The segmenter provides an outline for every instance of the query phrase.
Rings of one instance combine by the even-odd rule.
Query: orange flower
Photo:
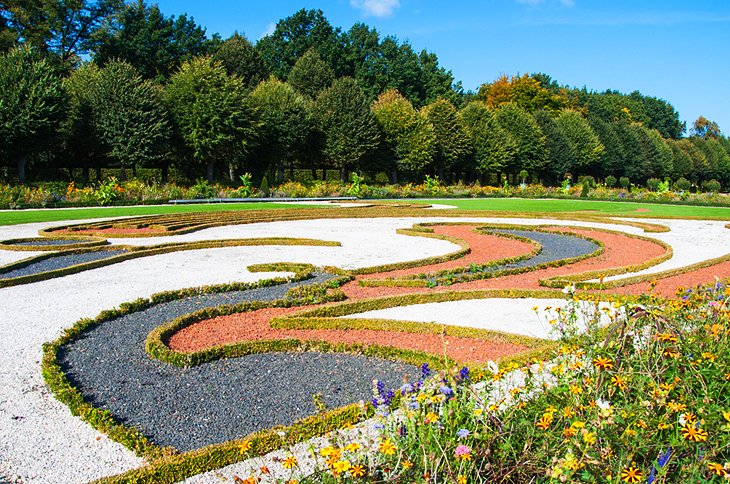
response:
[[[397,448],[390,439],[386,439],[381,441],[378,447],[378,451],[386,455],[394,455]]]
[[[552,423],[554,418],[552,414],[548,413],[545,413],[540,419],[535,425],[536,425],[536,427],[542,430],[547,430],[550,426]]]
[[[627,383],[625,379],[619,375],[616,375],[611,378],[611,382],[617,387],[622,390],[625,390],[627,386]]]
[[[612,360],[608,358],[602,357],[598,357],[593,360],[593,364],[598,368],[601,370],[609,370],[613,368],[614,364]]]
[[[622,480],[627,483],[638,483],[642,481],[644,476],[643,472],[639,469],[638,469],[633,462],[630,467],[623,469],[620,474]]]
[[[350,473],[353,477],[357,478],[361,478],[365,476],[366,472],[364,467],[362,464],[358,464],[353,466],[350,468]]]
[[[293,455],[289,455],[283,462],[282,465],[286,468],[291,469],[297,466],[297,459]]]
[[[677,342],[678,338],[675,336],[671,334],[667,333],[661,333],[657,335],[657,339],[660,341],[665,342]]]
[[[687,423],[681,429],[682,434],[685,439],[694,442],[705,442],[708,438],[708,432],[692,423]]]
[[[722,465],[718,463],[714,463],[712,462],[708,464],[708,466],[709,470],[717,476],[726,477],[730,476],[730,471],[729,471]]]

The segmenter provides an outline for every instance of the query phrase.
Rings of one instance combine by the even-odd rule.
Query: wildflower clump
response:
[[[377,438],[355,451],[347,460],[351,479],[353,462],[363,464],[362,475],[375,482],[592,482],[596,483],[723,482],[730,477],[730,291],[723,282],[710,287],[681,291],[677,298],[663,300],[649,293],[623,305],[623,310],[612,313],[608,326],[576,321],[576,311],[562,311],[557,325],[567,329],[555,352],[549,358],[523,366],[491,363],[487,369],[465,368],[434,373],[424,366],[423,379],[402,387],[397,410],[385,410],[385,401],[394,405],[391,394],[375,387],[374,404],[378,410]],[[471,378],[478,374],[482,379],[477,383]],[[586,331],[574,331],[577,323]],[[596,315],[601,312],[596,301]]]

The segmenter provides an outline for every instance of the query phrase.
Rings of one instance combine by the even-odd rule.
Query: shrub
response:
[[[96,191],[96,197],[100,205],[111,205],[120,198],[124,190],[119,186],[118,181],[115,177],[110,177],[99,185]]]
[[[270,189],[267,177],[264,175],[261,182],[260,186],[260,190],[264,197],[269,197],[270,195]]]
[[[711,180],[704,181],[702,184],[703,190],[706,192],[712,193],[716,193],[720,191],[721,187],[720,182],[715,179],[709,179]]]
[[[685,178],[684,177],[680,177],[675,183],[676,190],[677,189],[683,191],[688,191],[691,187],[691,182]]]
[[[649,178],[646,183],[648,188],[652,191],[657,191],[660,181],[659,179],[655,178]]]
[[[579,195],[582,197],[586,197],[589,195],[591,187],[590,180],[586,179],[585,178],[582,182],[581,194]]]
[[[606,186],[610,188],[614,188],[616,185],[618,181],[616,177],[610,175],[605,178],[605,182]]]
[[[589,186],[589,188],[595,188],[596,184],[595,180],[593,176],[581,176],[578,181],[580,185],[581,184],[585,183],[583,182],[588,182]]]
[[[622,188],[625,189],[629,189],[630,185],[630,179],[627,177],[620,177],[619,179],[619,183]]]

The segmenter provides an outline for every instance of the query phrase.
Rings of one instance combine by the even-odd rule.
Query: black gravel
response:
[[[461,274],[467,277],[471,274],[490,274],[505,270],[527,268],[571,258],[588,255],[598,250],[600,246],[594,242],[577,236],[527,230],[518,230],[497,229],[489,231],[523,237],[539,243],[542,247],[541,252],[533,257],[511,263],[485,267],[474,272],[467,271]],[[442,276],[432,282],[449,281],[449,276]]]
[[[62,366],[70,379],[95,406],[110,410],[117,419],[138,429],[155,443],[185,451],[242,437],[254,431],[290,424],[295,420],[316,413],[312,395],[320,393],[328,407],[333,408],[371,398],[372,379],[384,380],[386,388],[398,388],[407,374],[413,382],[421,371],[412,365],[353,355],[314,353],[267,353],[220,360],[190,368],[178,368],[149,358],[144,349],[144,342],[149,332],[163,323],[203,308],[252,301],[279,300],[292,286],[321,282],[333,276],[319,275],[308,281],[228,293],[203,295],[166,303],[104,323],[85,333],[80,339],[65,346],[59,354]]]
[[[39,238],[35,239],[26,241],[9,243],[5,242],[6,245],[15,246],[58,246],[78,244],[80,243],[87,242],[86,240],[76,239],[55,239]]]
[[[96,251],[74,254],[60,254],[38,261],[32,263],[26,266],[5,272],[0,272],[0,279],[12,278],[37,274],[54,270],[61,269],[80,264],[110,258],[125,253],[125,250],[114,250],[110,251]]]

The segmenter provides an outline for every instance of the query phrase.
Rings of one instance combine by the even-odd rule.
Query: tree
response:
[[[390,166],[393,183],[397,183],[397,172],[416,173],[420,174],[431,161],[434,154],[436,142],[433,127],[426,118],[413,108],[412,104],[394,88],[381,94],[373,105],[372,110],[383,134],[382,138],[394,163]]]
[[[11,29],[6,18],[0,14],[0,53],[6,52],[16,45],[17,41],[17,36],[16,32]]]
[[[604,151],[604,147],[585,119],[578,113],[574,111],[565,111],[560,114],[556,121],[558,125],[570,144],[570,156],[575,170],[583,174],[597,175],[597,166]]]
[[[510,163],[505,167],[506,171],[515,175],[522,169],[532,173],[539,173],[543,171],[546,162],[545,137],[539,126],[531,115],[522,108],[511,103],[503,106],[494,112],[499,126],[509,133],[515,143],[516,151]]]
[[[571,141],[563,130],[563,126],[557,122],[555,118],[548,111],[540,110],[533,115],[536,121],[545,135],[546,139],[546,159],[545,171],[553,175],[558,182],[562,181],[565,173],[573,173],[575,162]]]
[[[690,180],[697,183],[706,178],[706,176],[708,169],[708,162],[702,150],[697,147],[697,140],[684,139],[677,141],[677,146],[690,157],[691,163]],[[707,177],[708,180],[711,177]]]
[[[331,86],[320,93],[314,105],[313,114],[324,136],[324,155],[340,169],[342,183],[348,182],[349,171],[358,167],[362,160],[373,150],[378,146],[379,138],[377,123],[370,109],[370,104],[365,94],[352,78],[345,77],[335,80]]]
[[[334,72],[330,66],[325,62],[321,58],[315,49],[310,49],[298,60],[291,70],[288,77],[288,81],[291,86],[300,93],[314,99],[321,91],[330,86],[334,78]]]
[[[460,82],[455,84],[452,72],[440,66],[436,54],[430,53],[424,49],[419,53],[419,60],[421,71],[421,83],[423,87],[423,102],[427,104],[434,102],[440,98],[446,99],[458,107],[463,100],[463,89]]]
[[[40,51],[57,55],[64,65],[75,65],[83,54],[89,51],[91,38],[107,18],[119,11],[124,4],[123,0],[3,0],[2,6],[7,14],[7,22],[17,36],[23,43],[34,47]]]
[[[242,35],[235,33],[219,45],[213,54],[213,60],[220,62],[226,70],[229,75],[236,75],[243,81],[246,86],[252,89],[260,83],[269,78],[269,72],[258,50]]]
[[[715,122],[709,120],[703,116],[701,116],[693,123],[692,134],[696,136],[703,138],[703,139],[718,138],[722,135],[718,124]]]
[[[610,175],[616,177],[622,173],[625,156],[623,144],[622,140],[617,131],[617,123],[607,122],[595,116],[588,119],[590,125],[604,147],[604,151],[597,169],[598,175],[604,177]]]
[[[419,58],[408,43],[400,44],[396,37],[387,36],[380,44],[376,53],[366,58],[362,66],[356,70],[356,79],[371,99],[376,98],[381,93],[389,89],[396,89],[416,107],[422,106],[425,97],[422,82]]]
[[[145,79],[153,79],[157,82],[163,82],[184,62],[198,56],[207,55],[218,41],[217,37],[211,40],[207,39],[205,29],[197,25],[192,18],[182,15],[178,17],[165,17],[156,4],[151,6],[146,5],[143,0],[138,0],[124,8],[94,36],[93,60],[101,66],[114,59],[125,60],[136,68]]]
[[[30,156],[48,150],[56,140],[59,126],[65,114],[66,100],[60,78],[46,60],[39,56],[29,47],[15,48],[0,56],[0,153],[6,164],[14,163],[17,167],[19,182],[25,183],[26,164]]]
[[[568,106],[568,100],[565,94],[561,92],[552,92],[541,85],[539,80],[527,75],[510,77],[504,74],[491,84],[485,84],[480,87],[479,94],[485,101],[488,108],[495,110],[507,104],[512,103],[531,113],[541,109],[557,112]]]
[[[673,158],[672,166],[673,166],[672,177],[675,181],[681,177],[688,179],[693,178],[692,167],[692,159],[681,147],[678,141],[674,140],[669,140],[668,143],[672,150]]]
[[[84,179],[88,181],[88,169],[92,167],[98,168],[102,166],[104,152],[103,143],[96,135],[94,128],[94,118],[92,102],[94,91],[98,88],[101,71],[94,63],[86,63],[73,71],[69,77],[64,80],[64,86],[69,102],[69,113],[63,124],[64,152],[68,166],[73,167],[82,167],[84,171]]]
[[[463,171],[465,158],[469,155],[469,142],[466,128],[457,110],[448,100],[440,99],[424,107],[422,111],[432,126],[436,140],[436,148],[432,164],[441,179],[444,179],[445,173],[459,172]]]
[[[210,57],[200,57],[184,63],[178,71],[170,79],[165,91],[165,100],[174,120],[176,130],[197,166],[206,166],[206,173],[209,183],[214,180],[216,162],[226,162],[231,164],[247,153],[255,139],[257,131],[260,126],[257,113],[245,91],[245,87],[242,80],[235,76],[229,76],[221,64],[213,61]]]
[[[171,132],[160,89],[149,81],[143,79],[134,67],[123,61],[114,60],[109,62],[98,74],[89,73],[88,79],[92,84],[89,89],[88,99],[94,135],[104,149],[106,157],[124,169],[160,162],[168,152]]]
[[[476,168],[481,174],[499,173],[512,164],[517,150],[517,146],[509,133],[502,128],[497,121],[495,115],[487,109],[483,102],[472,101],[463,108],[460,115],[464,121],[471,144],[471,150],[473,154]]]
[[[287,79],[290,71],[297,61],[308,51],[313,48],[317,50],[323,60],[331,66],[337,75],[341,75],[344,67],[343,48],[339,29],[333,28],[321,10],[313,10],[301,9],[291,16],[278,21],[274,32],[260,39],[256,45],[271,73],[280,79]]]
[[[252,102],[261,114],[263,123],[260,130],[258,152],[265,159],[275,164],[277,168],[277,182],[283,181],[284,162],[292,160],[293,156],[299,151],[306,140],[310,130],[309,107],[305,99],[288,84],[280,81],[272,77],[258,85],[251,95]]]

